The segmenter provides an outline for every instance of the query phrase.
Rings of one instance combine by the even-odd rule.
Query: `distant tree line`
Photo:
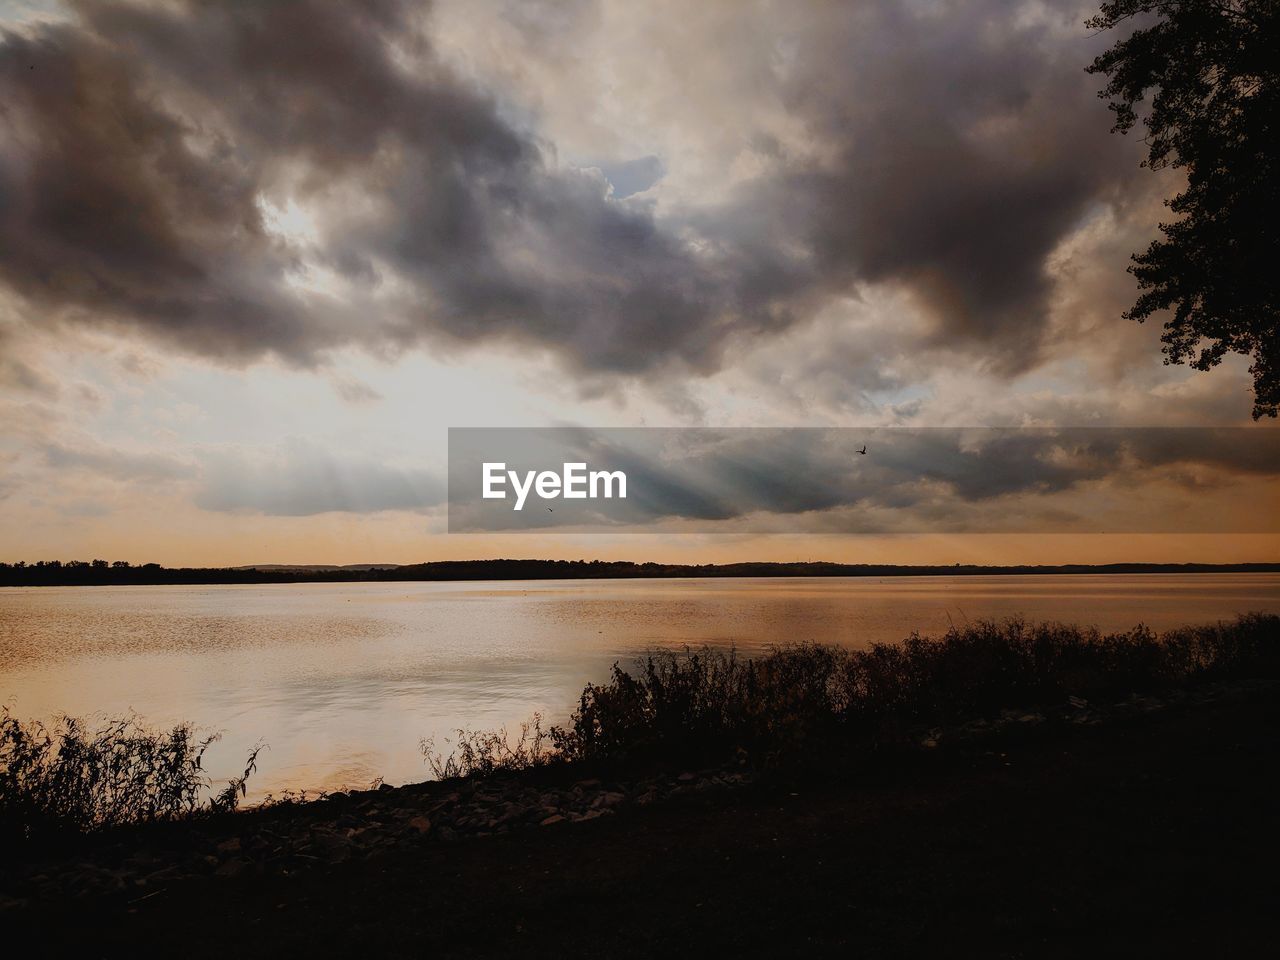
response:
[[[141,565],[96,559],[89,561],[52,561],[0,563],[0,586],[282,583],[303,582],[364,582],[741,577],[875,577],[953,575],[1183,573],[1218,572],[1280,572],[1280,563],[1197,564],[1119,563],[1101,565],[1009,566],[971,565],[887,565],[814,562],[774,563],[763,562],[693,565],[627,561],[507,559],[432,562],[386,567],[335,568],[314,567],[172,568],[149,562]]]

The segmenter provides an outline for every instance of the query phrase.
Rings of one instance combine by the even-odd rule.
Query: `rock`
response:
[[[383,793],[392,791],[395,788],[390,785],[385,783],[383,783],[378,786],[378,792]]]
[[[339,862],[347,858],[351,852],[349,840],[344,836],[333,833],[326,830],[317,830],[314,835],[312,843],[302,848],[302,852],[307,852],[335,862]]]
[[[505,825],[521,819],[525,815],[526,811],[516,803],[506,803],[496,811],[496,815],[493,822],[498,825]]]
[[[688,783],[697,779],[696,774],[689,772],[683,772],[676,777],[677,781],[683,783]]]
[[[337,863],[343,862],[349,858],[351,854],[351,850],[348,846],[342,845],[328,848],[326,851],[327,858],[330,862]]]
[[[181,873],[180,869],[175,865],[171,865],[147,875],[144,879],[148,885],[154,885],[169,881],[178,878]]]
[[[226,877],[235,877],[240,875],[251,866],[250,862],[242,858],[234,858],[225,862],[214,871],[215,876]]]
[[[559,814],[554,814],[547,817],[540,821],[540,826],[547,826],[563,822],[567,819],[564,816]]]
[[[216,848],[219,852],[226,853],[236,853],[240,851],[242,846],[241,841],[238,837],[234,837],[217,844]]]
[[[419,815],[411,818],[407,824],[418,833],[424,835],[430,832],[431,828],[431,821],[425,816]]]

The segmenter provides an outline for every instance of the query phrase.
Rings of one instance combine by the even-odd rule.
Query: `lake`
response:
[[[1016,615],[1124,630],[1142,622],[1155,629],[1232,617],[1243,611],[1280,612],[1280,573],[860,578],[806,578],[19,588],[0,589],[0,700],[19,717],[139,715],[155,725],[187,720],[224,737],[208,756],[215,775],[231,775],[255,741],[266,742],[249,800],[287,788],[364,787],[379,776],[394,784],[426,778],[418,744],[425,735],[440,738],[459,726],[515,728],[535,710],[556,721],[567,715],[586,681],[604,679],[613,661],[628,662],[647,649],[710,644],[749,652],[782,642],[812,640],[855,646],[945,630],[949,623]]]

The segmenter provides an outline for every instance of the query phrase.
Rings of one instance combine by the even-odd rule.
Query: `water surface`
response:
[[[380,775],[392,784],[425,778],[417,743],[425,736],[443,737],[458,726],[515,728],[534,710],[558,720],[568,713],[585,681],[603,679],[614,660],[628,662],[644,650],[705,643],[751,651],[782,642],[813,640],[853,646],[942,631],[951,623],[1016,615],[1126,629],[1142,621],[1155,629],[1225,618],[1250,610],[1280,611],[1280,574],[1159,574],[876,578],[808,578],[16,588],[0,589],[0,700],[21,717],[137,713],[156,724],[187,720],[225,735],[210,755],[216,774],[230,775],[254,741],[267,742],[250,798],[283,788],[365,786]]]

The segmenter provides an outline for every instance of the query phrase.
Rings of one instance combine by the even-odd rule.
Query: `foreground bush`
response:
[[[110,721],[92,730],[79,720],[63,717],[51,727],[38,722],[25,723],[0,710],[0,839],[43,838],[61,834],[88,832],[108,827],[185,818],[235,809],[245,790],[245,783],[256,768],[257,749],[250,755],[243,775],[216,792],[202,767],[204,752],[218,737],[197,738],[190,725],[180,725],[167,732],[150,731],[132,718]]]
[[[420,742],[423,755],[435,778],[441,780],[488,776],[499,772],[512,773],[528,770],[559,760],[560,756],[553,743],[551,732],[542,730],[542,717],[535,713],[533,718],[522,725],[519,737],[513,741],[505,729],[494,731],[479,731],[459,730],[448,755],[438,750],[434,739],[426,738]]]
[[[587,685],[568,724],[542,731],[541,724],[527,725],[514,743],[503,733],[463,733],[455,752],[446,758],[424,743],[427,759],[437,777],[480,776],[557,763],[618,764],[638,761],[676,763],[719,762],[741,749],[766,763],[821,758],[846,747],[875,748],[901,743],[924,728],[967,722],[1009,708],[1063,703],[1069,698],[1117,698],[1215,679],[1280,675],[1280,617],[1251,614],[1229,623],[1177,629],[1158,636],[1144,627],[1105,635],[1095,629],[1015,619],[966,625],[935,639],[914,635],[900,644],[878,644],[861,651],[814,644],[787,646],[752,660],[712,649],[650,655],[632,672],[615,665],[608,683]]]

